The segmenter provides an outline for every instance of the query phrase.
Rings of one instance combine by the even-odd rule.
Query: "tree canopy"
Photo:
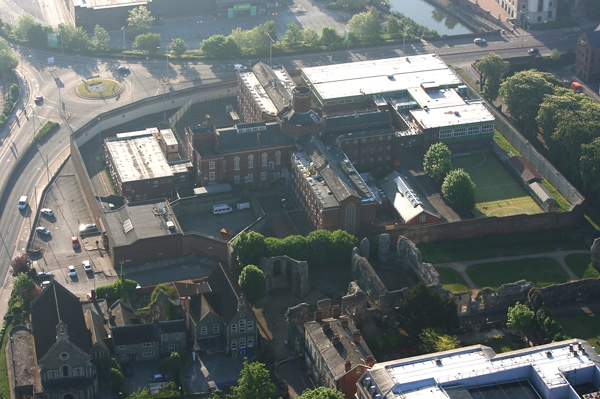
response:
[[[184,40],[180,38],[177,38],[172,40],[168,47],[168,51],[170,55],[175,57],[179,57],[185,53],[188,49],[188,47]]]
[[[297,23],[292,21],[288,24],[288,28],[282,40],[282,44],[286,47],[291,48],[295,48],[299,46],[303,41],[303,32],[300,28]]]
[[[239,48],[233,39],[233,38],[220,35],[214,35],[201,42],[201,50],[207,57],[220,58],[218,57],[233,56],[241,54]]]
[[[100,25],[96,25],[94,29],[94,34],[91,39],[91,45],[95,52],[96,51],[102,52],[108,50],[110,41],[110,37],[105,28],[101,27]]]
[[[423,353],[432,353],[455,349],[460,347],[460,342],[457,336],[445,334],[439,329],[433,328],[426,328],[418,335],[421,342],[420,348]]]
[[[476,66],[481,75],[480,84],[480,89],[482,89],[482,93],[485,98],[490,101],[494,101],[498,96],[502,77],[509,71],[509,62],[503,60],[501,57],[494,53],[491,53],[477,61]]]
[[[87,32],[81,27],[76,27],[70,24],[63,24],[58,24],[58,33],[60,36],[61,45],[75,52],[84,51],[88,50],[90,46],[90,42],[88,38]]]
[[[130,28],[126,32],[129,37],[136,37],[142,34],[150,33],[153,31],[153,27],[155,19],[151,14],[151,12],[144,6],[140,6],[130,10],[129,15],[127,19],[128,24]]]
[[[305,390],[301,395],[296,398],[298,399],[344,399],[345,397],[342,392],[335,389],[324,387],[317,387],[319,388]]]
[[[18,256],[17,256],[11,260],[10,265],[10,269],[12,277],[16,277],[20,274],[23,273],[27,274],[30,271],[32,263],[28,253],[24,253]]]
[[[238,261],[242,267],[251,264],[259,264],[262,257],[267,256],[267,249],[265,243],[265,239],[263,235],[254,231],[250,231],[248,232],[244,232],[238,235],[231,245],[234,252],[237,256]]]
[[[260,399],[271,398],[275,392],[275,387],[270,378],[269,372],[263,363],[257,362],[249,363],[247,359],[244,359],[243,367],[236,385],[232,387],[233,394],[229,397],[232,399]]]
[[[600,176],[600,138],[595,138],[591,143],[582,145],[580,163],[581,177],[584,189],[597,196],[596,198],[600,197],[600,179],[597,177]]]
[[[133,43],[133,47],[137,50],[145,51],[150,54],[154,54],[158,52],[160,45],[161,39],[161,35],[157,33],[144,33],[136,36]]]
[[[242,271],[239,278],[239,284],[249,302],[253,304],[265,296],[266,290],[266,279],[261,269],[254,265],[247,265]]]
[[[4,38],[0,37],[0,71],[6,72],[12,70],[18,66],[18,59],[14,54],[8,43]]]
[[[398,306],[397,317],[400,326],[414,339],[426,328],[436,328],[442,333],[446,333],[459,326],[456,303],[453,297],[445,296],[421,283],[406,291],[404,296]]]
[[[424,156],[423,164],[423,168],[427,175],[437,180],[441,180],[452,168],[452,154],[446,145],[441,142],[439,142],[430,146]]]
[[[507,317],[507,321],[506,325],[510,328],[521,330],[531,325],[534,316],[534,312],[526,305],[519,302],[516,302],[515,306],[508,308]]]
[[[475,194],[474,196],[475,185],[472,181],[469,174],[462,169],[455,169],[448,173],[441,187],[442,195],[451,203],[467,210],[471,209],[475,204]]]
[[[369,11],[356,14],[348,21],[347,28],[353,42],[359,43],[372,44],[376,43],[380,40],[380,36],[382,27],[381,24],[380,13],[372,6]]]

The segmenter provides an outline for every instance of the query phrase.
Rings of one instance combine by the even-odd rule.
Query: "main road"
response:
[[[16,112],[0,133],[0,162],[3,172],[0,176],[1,199],[0,204],[0,276],[6,276],[11,259],[25,250],[35,212],[39,178],[50,173],[47,165],[67,147],[70,133],[101,113],[144,98],[160,95],[163,89],[161,81],[165,80],[176,90],[212,82],[235,79],[232,62],[173,63],[166,59],[133,61],[93,58],[15,47],[21,62],[17,70],[25,85],[21,101],[16,107]],[[406,44],[406,55],[435,52],[451,65],[467,64],[493,51],[504,57],[523,56],[528,47],[540,47],[542,53],[547,53],[549,49],[556,48],[562,51],[575,44],[575,39],[581,32],[574,30],[564,30],[559,32],[549,32],[537,37],[526,34],[518,36],[512,34],[489,36],[485,47],[476,46],[470,38],[450,38],[432,43],[423,42]],[[400,56],[404,54],[400,45],[359,50],[303,55],[301,60],[294,56],[274,58],[275,62],[289,69],[297,69],[307,66],[321,65]],[[75,88],[82,80],[91,76],[109,77],[118,81],[125,88],[120,96],[101,100],[82,99],[75,94]],[[48,120],[60,122],[62,128],[41,144],[30,147],[34,133]],[[27,195],[32,199],[26,212],[20,212],[16,205],[20,195]],[[117,73],[117,66],[127,64],[133,72],[126,77]],[[44,95],[44,102],[39,107],[31,99],[37,95]],[[27,157],[17,170],[15,166],[20,157]]]

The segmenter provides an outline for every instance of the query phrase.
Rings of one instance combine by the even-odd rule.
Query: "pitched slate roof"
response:
[[[210,287],[206,280],[196,283],[189,279],[188,280],[184,280],[173,282],[172,284],[177,291],[180,298],[184,298],[192,295],[204,292],[210,292]]]
[[[149,323],[147,324],[129,325],[112,327],[111,330],[113,338],[113,342],[115,347],[119,345],[129,345],[150,342],[155,342],[159,340],[158,329],[158,323]]]
[[[139,324],[132,308],[125,303],[118,299],[114,304],[110,306],[109,311],[111,315],[111,325],[118,326],[124,326],[128,325]]]
[[[289,104],[292,102],[292,97],[290,84],[280,80],[271,67],[261,62],[259,62],[253,66],[252,71],[275,106],[279,112],[280,111]]]
[[[368,355],[373,357],[372,353],[361,335],[359,342],[354,342],[353,338],[353,334],[356,329],[351,320],[345,316],[339,319],[324,319],[320,321],[309,322],[304,325],[306,334],[312,339],[336,382],[347,373],[345,369],[346,361],[350,361],[352,369],[359,364],[366,365]],[[345,318],[348,322],[348,326],[344,327],[341,322]],[[339,336],[339,342],[334,344],[333,341],[334,336]],[[329,327],[323,332],[323,325],[328,322]]]
[[[594,31],[585,33],[584,35],[585,35],[589,44],[590,48],[600,48],[600,30],[596,30]]]
[[[374,127],[390,127],[392,122],[391,116],[389,111],[371,110],[362,112],[357,111],[353,113],[348,113],[326,117],[326,132],[341,132],[345,133],[350,132],[357,132],[355,131],[370,129]]]
[[[244,132],[238,130],[250,127],[250,123],[238,124],[233,127],[218,129],[220,136],[220,145],[222,153],[228,153],[259,148],[258,144],[257,133],[261,133],[261,148],[265,148],[292,145],[295,140],[281,132],[280,126],[275,122],[254,122],[260,126],[264,126],[264,130]]]
[[[507,159],[506,162],[525,182],[530,183],[535,181],[539,181],[543,180],[543,176],[539,173],[531,163],[521,156],[514,156]]]
[[[61,321],[65,323],[68,328],[69,340],[85,353],[89,354],[91,346],[91,340],[90,333],[87,329],[83,312],[79,299],[73,294],[55,280],[52,280],[49,286],[43,290],[33,302],[31,308],[31,316],[32,328],[35,339],[36,353],[38,361],[44,356],[56,342],[57,333],[56,328]]]
[[[160,333],[163,334],[182,332],[186,332],[186,327],[185,320],[180,319],[178,320],[161,321],[158,325]]]
[[[91,310],[87,310],[84,315],[86,324],[86,326],[91,333],[91,340],[92,346],[96,344],[101,346],[108,350],[110,350],[106,342],[108,338],[108,334],[104,324],[104,320],[95,312]]]

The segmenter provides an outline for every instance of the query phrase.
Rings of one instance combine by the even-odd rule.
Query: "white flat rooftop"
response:
[[[303,68],[302,73],[322,101],[361,95],[368,95],[399,92],[418,87],[424,83],[436,85],[440,87],[461,85],[461,81],[447,65],[436,55],[427,54],[408,57],[400,57],[388,59],[363,61],[341,64]]]
[[[413,118],[425,129],[468,124],[475,123],[489,122],[493,124],[495,120],[494,117],[485,106],[482,101],[476,100],[469,102],[448,106],[434,108],[433,106],[426,109],[417,109],[409,111]]]
[[[135,6],[146,5],[153,0],[74,0],[73,2],[75,7],[92,8],[107,8],[129,6]]]
[[[107,150],[110,154],[117,172],[120,177],[122,182],[126,182],[173,176],[172,171],[164,155],[156,138],[153,134],[147,134],[142,136],[117,138],[106,139],[105,143]]]

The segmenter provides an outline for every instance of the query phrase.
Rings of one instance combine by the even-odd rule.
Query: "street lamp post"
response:
[[[125,52],[126,48],[125,35],[125,26],[124,26],[121,28],[123,32],[123,53],[125,59],[126,57]]]
[[[167,121],[166,114],[166,84],[163,80],[163,125],[166,125]]]
[[[403,55],[405,55],[405,45],[406,35],[406,31],[408,27],[405,24],[404,26],[403,33],[404,31],[403,38],[403,45],[402,52],[403,50]]]
[[[275,42],[269,33],[267,31],[266,35],[267,34],[270,40],[270,59],[269,64],[272,69],[272,46]]]
[[[166,56],[166,65],[165,78],[168,79],[169,62],[169,55],[167,51]]]

